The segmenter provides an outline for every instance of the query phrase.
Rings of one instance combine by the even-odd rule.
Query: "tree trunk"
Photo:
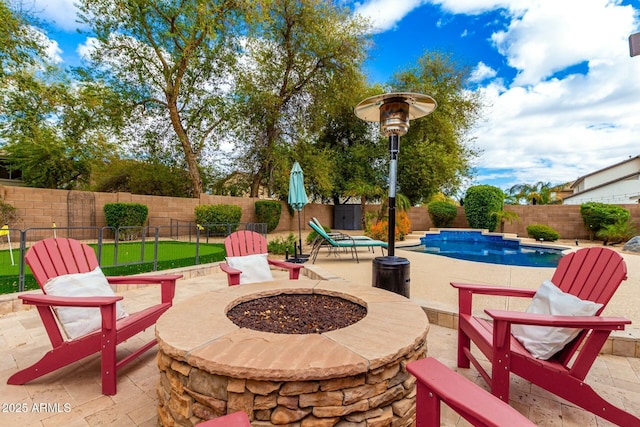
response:
[[[171,122],[175,132],[182,145],[186,163],[187,163],[188,171],[192,183],[193,191],[193,197],[198,198],[203,191],[202,179],[198,167],[197,159],[188,136],[182,124],[175,100],[168,103]]]
[[[253,178],[252,180],[250,192],[250,197],[254,197],[255,198],[259,197],[259,192],[261,180],[261,175],[259,171]]]
[[[251,197],[258,197],[258,195],[264,176],[268,176],[271,172],[272,165],[273,163],[271,159],[271,152],[279,133],[275,125],[269,123],[266,130],[265,145],[264,143],[265,148],[262,155],[261,164],[259,169],[253,177],[251,187]]]

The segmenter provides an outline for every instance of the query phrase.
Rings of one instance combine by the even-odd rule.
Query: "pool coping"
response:
[[[403,249],[425,246],[421,239],[425,236],[430,235],[439,235],[443,233],[457,232],[466,233],[478,233],[482,236],[498,237],[503,241],[508,241],[517,242],[518,246],[528,248],[541,248],[553,250],[565,255],[573,250],[571,247],[562,246],[546,243],[542,240],[540,242],[536,241],[525,241],[517,235],[508,233],[491,232],[485,229],[473,229],[455,228],[437,229],[433,228],[424,232],[424,236],[420,236],[419,243],[402,246]],[[446,256],[436,251],[431,252],[427,252],[435,255]],[[520,265],[518,266],[531,267],[542,267],[538,265]],[[468,260],[468,261],[479,262],[487,262],[479,259]],[[449,257],[454,259],[467,260],[463,258]],[[462,241],[457,239],[451,241]],[[525,240],[531,240],[529,237]],[[505,265],[499,263],[494,264]]]

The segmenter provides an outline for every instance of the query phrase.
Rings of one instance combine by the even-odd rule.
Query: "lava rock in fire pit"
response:
[[[339,329],[352,325],[366,316],[367,309],[361,305],[343,298],[319,294],[281,294],[276,296],[263,297],[236,305],[227,312],[227,317],[238,326],[259,331],[286,334],[304,334],[321,333]]]

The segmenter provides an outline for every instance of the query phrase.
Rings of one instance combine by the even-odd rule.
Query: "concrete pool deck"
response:
[[[95,355],[22,386],[6,385],[7,378],[17,370],[38,359],[51,347],[36,310],[22,310],[19,302],[14,305],[17,311],[6,309],[14,303],[0,301],[0,385],[0,404],[26,405],[27,412],[0,412],[0,425],[45,426],[156,426],[158,368],[156,358],[157,348],[151,349],[119,374],[117,396],[103,396],[100,392],[99,358]],[[428,335],[428,354],[485,388],[485,384],[474,369],[456,369],[456,331],[448,326],[455,326],[456,295],[449,286],[451,280],[536,287],[551,274],[552,269],[537,269],[499,266],[454,260],[439,256],[406,252],[399,249],[396,255],[410,258],[411,288],[412,299],[426,308],[432,323]],[[539,426],[578,426],[591,427],[612,425],[516,377],[512,377],[510,404]],[[586,381],[613,403],[640,417],[640,358],[603,354],[597,359]],[[348,254],[330,255],[323,248],[315,264],[306,263],[307,275],[321,274],[332,280],[371,283],[372,259],[381,254],[378,248],[374,254],[363,249],[358,252],[361,261],[358,265]],[[629,276],[607,308],[606,314],[628,317],[635,323],[623,333],[636,334],[640,325],[640,255],[623,254],[628,268]],[[226,287],[226,276],[215,267],[204,266],[178,282],[175,302],[179,302],[212,290]],[[133,311],[159,298],[154,287],[122,291],[127,310]],[[155,332],[150,329],[118,347],[118,354],[125,354],[145,339],[151,338]],[[449,409],[443,411],[443,426],[468,425]],[[275,272],[276,279],[286,277],[286,272]],[[516,303],[504,301],[503,306],[514,308]],[[580,248],[592,243],[580,241]],[[398,245],[417,242],[409,240]],[[635,344],[638,340],[628,339]]]
[[[411,299],[426,309],[431,323],[455,329],[457,325],[457,290],[450,286],[450,282],[489,284],[537,289],[544,280],[552,277],[554,268],[508,266],[459,260],[438,255],[402,250],[402,246],[418,245],[420,232],[415,232],[405,241],[396,243],[396,256],[406,257],[410,261]],[[605,352],[619,355],[640,357],[640,254],[620,252],[621,247],[611,247],[621,253],[627,265],[628,279],[621,284],[616,293],[605,309],[602,315],[625,317],[634,322],[621,332],[614,332]],[[359,251],[360,264],[356,263],[349,254],[331,255],[323,249],[314,264],[305,264],[309,270],[317,271],[323,274],[333,275],[357,282],[372,283],[372,259],[380,254],[380,249],[373,252]],[[491,308],[524,311],[530,302],[526,299],[516,298],[475,296],[474,305],[479,315],[486,308]],[[589,246],[599,246],[598,242],[580,241],[577,247],[574,241],[560,241],[555,245],[569,248],[573,250]],[[524,243],[536,243],[531,239],[522,239]]]

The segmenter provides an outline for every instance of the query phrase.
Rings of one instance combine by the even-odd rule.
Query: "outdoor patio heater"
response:
[[[388,215],[388,255],[383,257],[376,257],[373,262],[373,269],[372,282],[373,286],[394,292],[409,298],[410,290],[409,261],[405,258],[395,256],[395,227],[397,164],[400,145],[400,137],[406,134],[409,128],[409,121],[425,116],[434,111],[437,105],[435,100],[430,96],[416,93],[404,92],[388,93],[367,98],[360,102],[354,109],[356,116],[366,121],[380,122],[380,130],[383,135],[388,136],[390,157],[389,172]]]

